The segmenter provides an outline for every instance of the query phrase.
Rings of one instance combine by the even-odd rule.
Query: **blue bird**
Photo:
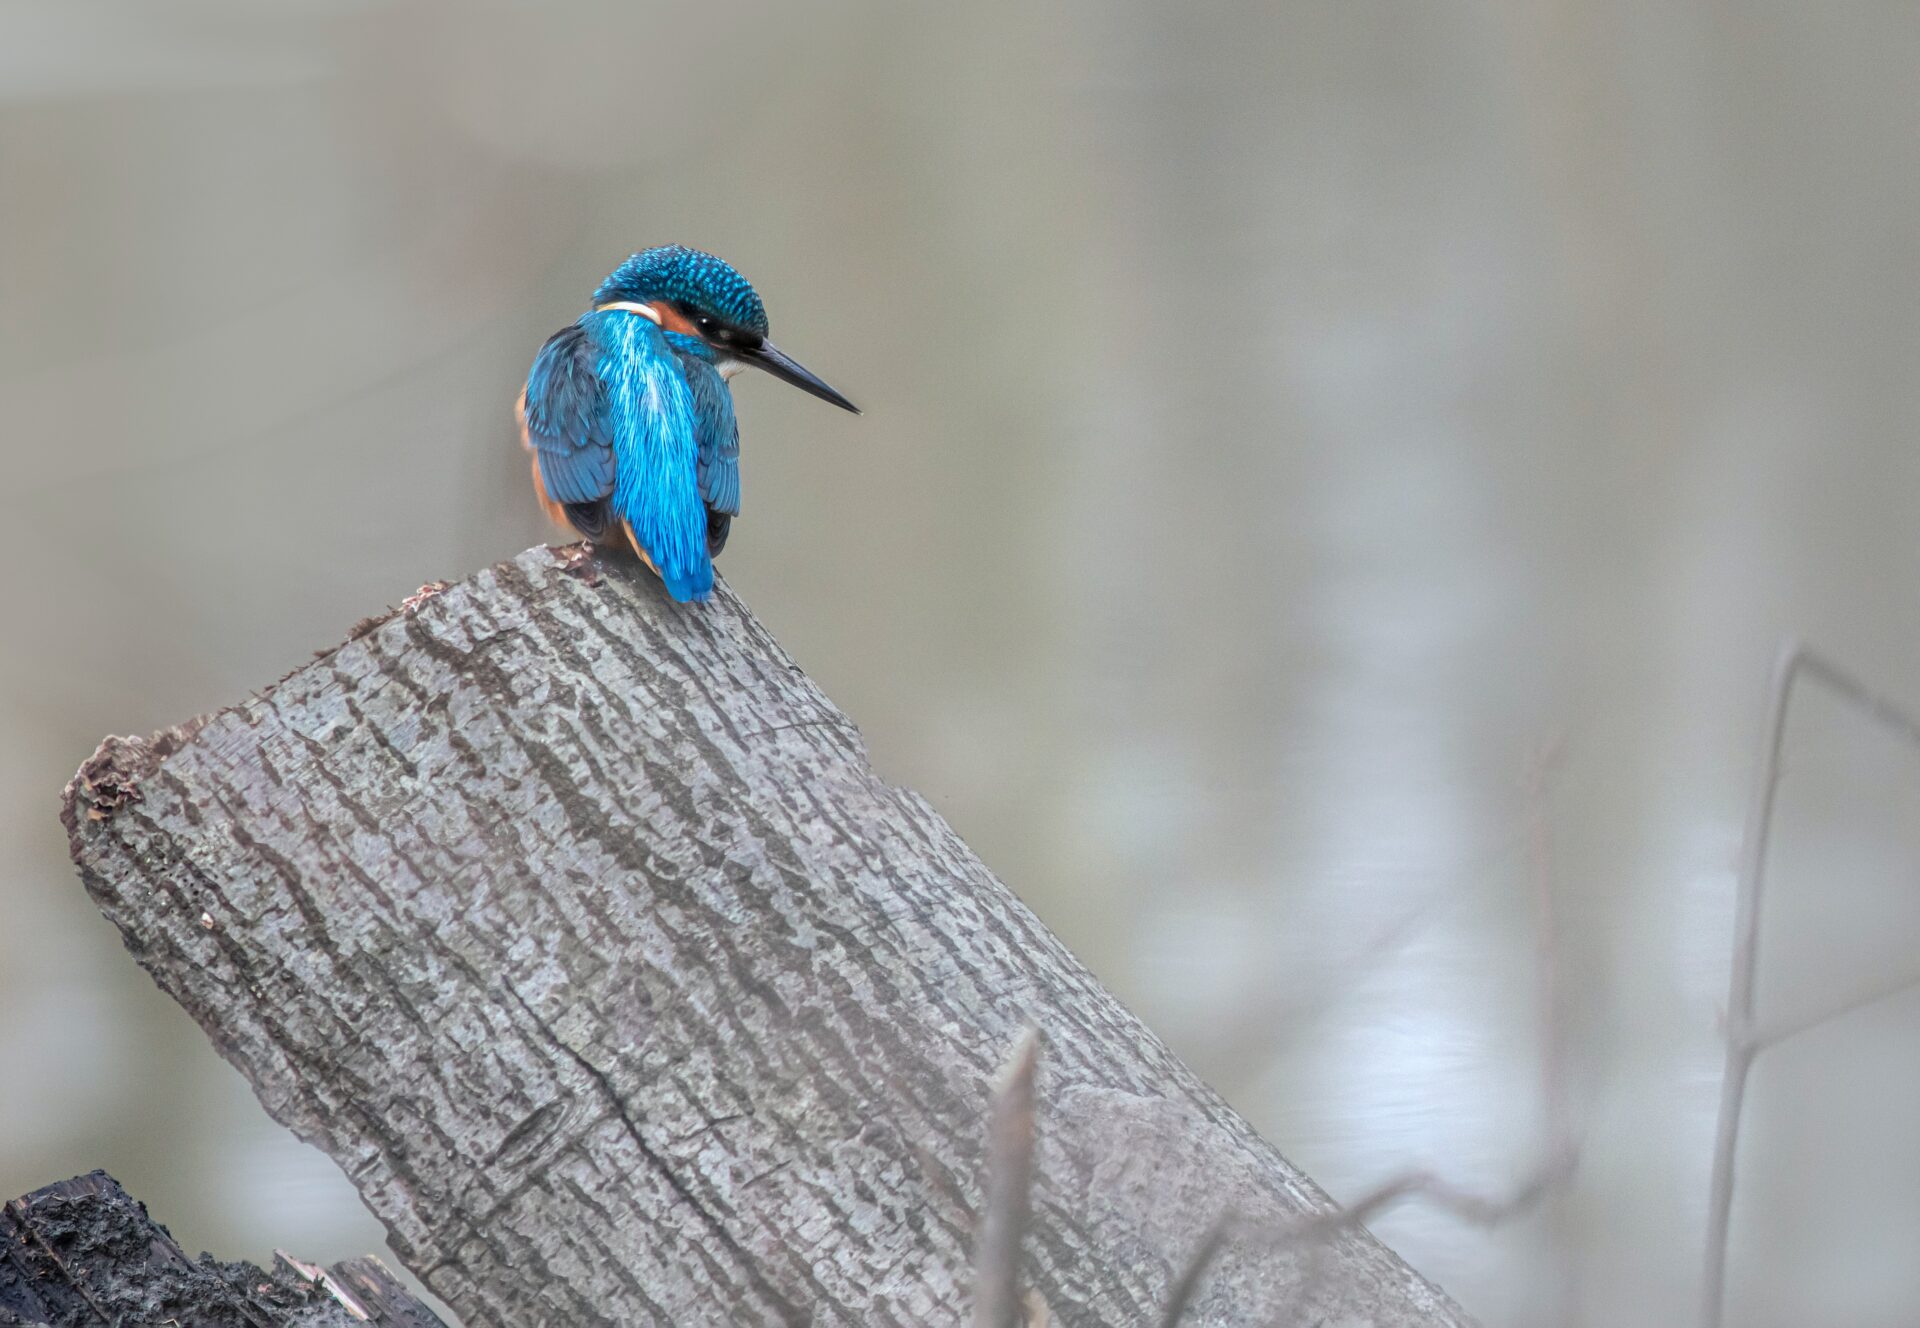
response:
[[[548,339],[535,358],[517,408],[538,499],[551,518],[597,543],[627,542],[658,575],[675,601],[706,601],[713,587],[712,558],[723,549],[740,502],[738,433],[728,380],[743,367],[756,367],[857,415],[854,403],[777,349],[767,338],[768,321],[760,296],[734,268],[713,255],[675,244],[633,254],[601,283],[586,314]]]

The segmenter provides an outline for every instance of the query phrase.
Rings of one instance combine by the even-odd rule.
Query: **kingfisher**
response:
[[[656,572],[674,601],[705,602],[713,588],[713,558],[723,549],[740,506],[739,442],[729,380],[744,367],[753,366],[857,415],[853,402],[772,345],[761,296],[734,268],[714,255],[677,244],[634,253],[611,272],[594,293],[590,310],[547,340],[534,359],[516,409],[538,499],[551,518],[599,545],[626,543]]]

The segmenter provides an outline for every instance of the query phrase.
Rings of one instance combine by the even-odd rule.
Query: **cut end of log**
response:
[[[186,744],[208,720],[205,716],[146,737],[111,735],[104,739],[91,757],[83,763],[63,791],[62,821],[71,836],[77,834],[79,821],[105,821],[142,797],[141,784],[173,753]]]
[[[67,828],[77,860],[79,823],[105,821],[142,797],[141,785],[172,755],[191,741],[205,726],[226,710],[203,715],[143,738],[130,735],[109,735],[81,766],[62,792],[62,824]],[[431,580],[384,612],[364,618],[349,628],[342,641],[314,652],[314,661],[326,661],[345,646],[365,638],[393,621],[407,617],[456,584],[446,580]],[[607,567],[591,542],[561,546],[548,546],[546,550],[560,570],[590,586],[598,585]],[[265,699],[280,685],[306,668],[303,664],[257,694],[255,700]],[[521,555],[522,559],[540,553],[538,548]]]

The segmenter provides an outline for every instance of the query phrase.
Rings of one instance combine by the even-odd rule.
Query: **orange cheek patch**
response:
[[[665,330],[684,334],[690,336],[699,336],[693,323],[666,301],[652,302],[648,307],[658,316],[659,325]]]

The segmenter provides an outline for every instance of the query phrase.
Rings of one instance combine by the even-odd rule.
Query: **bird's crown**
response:
[[[621,301],[644,303],[664,300],[764,338],[769,326],[762,301],[751,285],[727,262],[711,254],[678,244],[653,248],[631,255],[603,281],[593,297],[595,306]]]

